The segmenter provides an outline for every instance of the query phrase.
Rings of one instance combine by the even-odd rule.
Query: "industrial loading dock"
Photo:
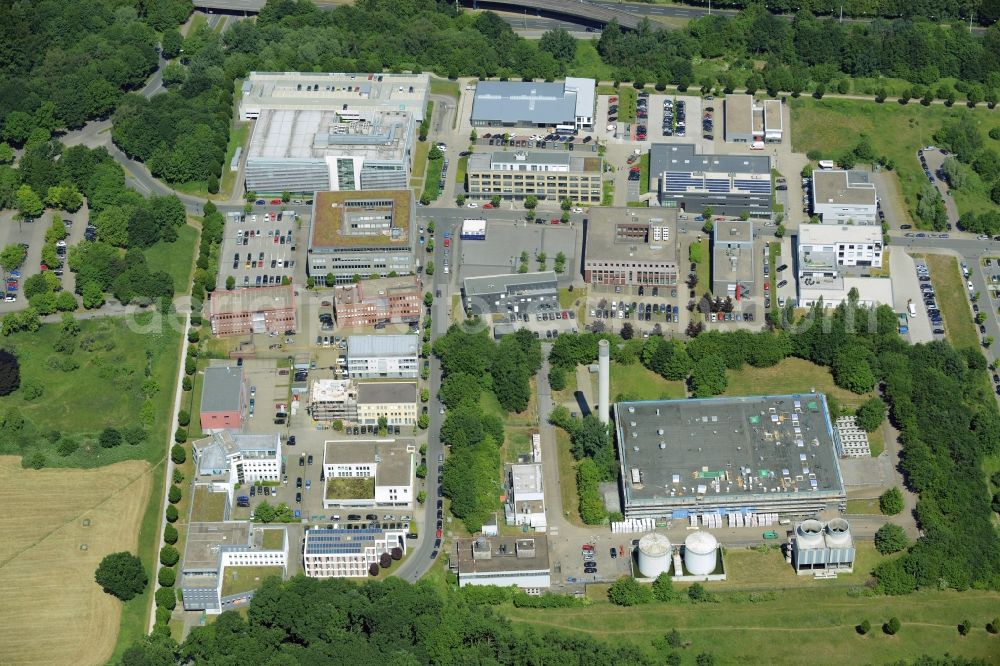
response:
[[[626,518],[688,518],[691,513],[771,512],[807,516],[820,511],[843,509],[846,496],[834,445],[833,431],[823,394],[802,394],[773,396],[631,402],[615,403],[615,426],[620,455],[620,489]]]

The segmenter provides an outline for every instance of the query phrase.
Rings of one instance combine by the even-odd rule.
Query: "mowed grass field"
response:
[[[870,394],[858,395],[836,386],[829,369],[799,358],[788,358],[769,368],[757,368],[747,365],[737,371],[727,370],[728,384],[724,396],[779,395],[814,391],[833,395],[842,406],[856,407],[869,398]]]
[[[916,658],[924,654],[975,657],[994,663],[997,657],[997,640],[983,628],[996,615],[1000,594],[976,591],[940,591],[922,592],[902,597],[851,597],[844,587],[823,586],[826,581],[812,588],[775,592],[775,599],[756,603],[724,599],[718,603],[692,604],[688,603],[660,604],[623,608],[601,600],[588,607],[563,609],[519,609],[504,606],[501,611],[515,622],[538,629],[555,629],[587,635],[601,640],[623,640],[647,647],[676,627],[690,646],[682,650],[684,663],[694,663],[694,655],[703,652],[713,653],[718,664],[871,664]],[[897,636],[885,636],[878,627],[892,616],[898,617],[903,625]],[[960,637],[955,626],[966,618],[973,622],[973,629],[967,637]],[[868,636],[859,636],[854,627],[866,618],[874,626]],[[709,582],[707,589],[717,589]]]
[[[934,287],[944,323],[945,335],[955,348],[971,347],[976,349],[979,345],[979,337],[972,319],[973,315],[967,301],[967,290],[957,259],[953,256],[937,254],[925,254],[923,257],[928,266],[932,283]]]
[[[110,658],[118,636],[122,604],[94,583],[94,571],[105,554],[125,550],[135,552],[138,543],[139,527],[153,484],[151,465],[143,461],[128,461],[96,469],[21,469],[19,457],[0,456],[0,535],[0,585],[5,591],[0,601],[0,664],[104,664]],[[154,570],[146,572],[152,579]]]
[[[915,153],[919,148],[934,143],[933,134],[949,119],[961,115],[970,116],[976,121],[986,145],[997,149],[1000,144],[987,137],[989,130],[1000,125],[1000,116],[982,106],[972,110],[959,103],[951,108],[937,104],[925,107],[915,100],[901,106],[893,98],[880,105],[869,101],[833,99],[818,100],[802,97],[790,101],[793,151],[797,152],[820,151],[824,159],[835,159],[856,146],[862,133],[869,136],[877,154],[887,156],[894,161],[906,207],[912,218],[917,203],[916,194],[927,181]],[[990,206],[989,198],[964,196],[955,199],[962,213],[967,209],[980,210]]]

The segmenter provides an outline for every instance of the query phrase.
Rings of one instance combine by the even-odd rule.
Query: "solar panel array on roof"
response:
[[[320,555],[325,554],[347,554],[363,552],[364,547],[384,538],[384,533],[382,529],[366,528],[357,530],[333,529],[310,530],[306,542],[306,554]]]
[[[747,191],[754,193],[767,194],[771,194],[771,185],[769,180],[758,180],[736,179],[733,182],[736,189]]]
[[[728,178],[724,179],[712,179],[706,178],[704,181],[706,189],[711,192],[720,192],[724,193],[730,191],[730,182]]]

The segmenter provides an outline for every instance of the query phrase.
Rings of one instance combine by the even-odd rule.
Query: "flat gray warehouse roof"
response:
[[[590,216],[586,231],[586,252],[588,261],[632,260],[646,262],[675,262],[677,258],[677,208],[601,208],[595,207],[590,209]],[[645,225],[650,227],[645,241],[631,236],[619,234],[619,227],[637,228]],[[652,227],[660,228],[660,238],[655,237]]]
[[[567,89],[564,83],[523,82],[511,81],[482,81],[477,84],[471,117],[472,121],[496,121],[510,123],[525,121],[540,124],[573,123],[576,116],[576,92]]]
[[[723,502],[727,498],[743,503],[796,493],[843,495],[844,487],[834,448],[833,432],[823,394],[788,395],[635,402],[622,402],[614,405],[621,461],[622,483],[628,501],[688,504],[700,496]]]
[[[814,203],[820,204],[866,205],[874,207],[877,203],[877,195],[875,186],[870,178],[870,174],[864,171],[822,170],[815,170],[813,174],[814,196]]]
[[[203,390],[200,408],[201,412],[236,411],[241,410],[241,389],[243,382],[243,367],[223,365],[225,366],[211,366],[205,369]]]
[[[366,382],[358,384],[358,404],[364,404],[415,403],[417,399],[416,382]]]

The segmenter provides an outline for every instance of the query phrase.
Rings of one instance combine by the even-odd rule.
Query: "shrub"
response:
[[[184,464],[186,460],[186,452],[184,448],[178,444],[174,444],[171,449],[171,458],[174,463],[178,465]]]
[[[104,448],[113,448],[119,446],[122,442],[122,435],[117,429],[109,427],[102,431],[99,437],[100,446]]]
[[[174,437],[175,441],[179,444],[185,442],[188,437],[188,431],[184,428],[178,427],[175,433]]]
[[[379,560],[379,564],[382,569],[387,569],[391,566],[392,562],[392,556],[388,553],[382,553]]]
[[[904,531],[899,525],[889,523],[882,526],[876,533],[874,539],[875,546],[879,553],[885,555],[898,552],[906,547],[908,541]]]
[[[697,602],[705,601],[709,600],[709,595],[704,586],[696,582],[691,585],[687,590],[687,594],[690,600]]]
[[[190,377],[185,376],[182,381],[182,387],[183,391],[187,392],[192,390],[192,382]]]
[[[146,439],[147,434],[141,426],[128,426],[121,430],[122,435],[126,442],[131,445],[137,445]]]
[[[861,635],[865,635],[869,633],[871,629],[871,623],[867,620],[863,620],[860,624],[856,626],[856,631]]]
[[[198,342],[200,338],[199,330],[195,329],[190,329],[188,333],[188,341],[193,344]]]
[[[172,485],[168,493],[168,499],[171,504],[176,504],[180,501],[182,497],[182,493],[180,488],[176,485]]]
[[[970,631],[972,627],[971,623],[968,619],[964,619],[958,626],[958,632],[963,636],[967,635]]]
[[[649,603],[653,598],[651,589],[638,583],[634,578],[626,576],[618,579],[608,590],[608,598],[612,603],[622,606],[631,606]]]
[[[179,553],[176,548],[170,545],[166,545],[161,548],[159,555],[159,561],[164,566],[173,567],[179,560]]]
[[[176,544],[179,536],[178,531],[173,525],[168,522],[165,526],[164,531],[163,538],[166,543],[171,545]]]
[[[986,630],[991,634],[995,634],[1000,633],[1000,617],[995,617],[991,622],[986,625]]]
[[[904,508],[902,494],[898,487],[892,487],[880,496],[879,503],[881,512],[886,515],[896,515],[902,512]]]
[[[397,561],[401,560],[403,553],[401,547],[394,547],[391,551],[390,555],[392,560]]]
[[[171,611],[165,608],[161,608],[157,607],[155,611],[156,624],[161,625],[167,625],[172,616]]]
[[[189,413],[185,410],[180,410],[178,413],[178,423],[180,426],[187,427],[190,423],[191,418]]]
[[[883,625],[883,631],[888,635],[895,635],[899,631],[901,627],[901,623],[897,617],[893,616]]]
[[[159,570],[158,577],[158,582],[161,587],[170,588],[174,586],[176,579],[176,571],[172,568],[164,567]]]
[[[369,575],[373,577],[378,575],[380,569],[378,563],[372,563],[369,568]]]
[[[117,552],[104,557],[100,563],[95,573],[95,579],[105,592],[125,601],[129,600],[142,593],[148,581],[148,577],[138,557],[128,552]]]
[[[57,453],[61,456],[66,457],[72,454],[78,450],[79,446],[77,442],[71,439],[62,439],[57,446]]]
[[[176,594],[172,587],[162,587],[156,591],[155,598],[156,606],[160,608],[164,608],[168,610],[173,610],[176,605]]]
[[[673,587],[671,578],[665,571],[657,577],[652,586],[652,594],[655,599],[662,602],[667,602],[675,600],[679,597],[678,593]]]
[[[195,359],[188,357],[185,362],[185,373],[189,376],[194,374],[197,370],[197,364]]]
[[[172,475],[174,484],[179,484],[183,482],[185,477],[183,473],[179,468],[175,468]]]
[[[165,515],[166,519],[169,523],[173,523],[177,521],[179,517],[178,511],[176,507],[171,504],[166,508]]]

